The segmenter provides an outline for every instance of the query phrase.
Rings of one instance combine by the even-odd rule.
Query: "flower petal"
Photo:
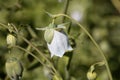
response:
[[[49,45],[49,43],[47,43],[49,49],[51,53],[51,57],[53,57],[55,55],[61,57],[62,57],[65,52],[71,50],[73,50],[71,46],[69,44],[67,35],[62,31],[61,32],[54,30],[54,36],[52,41]]]

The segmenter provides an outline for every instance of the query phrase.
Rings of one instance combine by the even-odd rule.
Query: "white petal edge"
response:
[[[51,54],[51,57],[55,56],[53,55],[57,56],[62,57],[66,51],[72,51],[73,50],[68,41],[68,37],[67,36],[63,31],[61,32],[54,30],[54,36],[52,42],[49,44],[48,42],[47,44]]]

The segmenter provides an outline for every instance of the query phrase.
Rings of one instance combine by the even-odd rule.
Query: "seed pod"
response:
[[[17,58],[13,57],[9,58],[6,62],[5,66],[7,74],[10,78],[12,80],[20,80],[22,76],[23,68],[22,64],[20,62]]]
[[[8,46],[8,47],[12,47],[16,45],[16,40],[15,36],[11,35],[13,34],[8,34],[6,39]]]

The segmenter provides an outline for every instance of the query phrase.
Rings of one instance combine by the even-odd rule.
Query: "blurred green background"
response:
[[[70,42],[74,49],[73,52],[67,53],[65,54],[63,58],[58,58],[54,57],[53,59],[50,58],[50,54],[47,48],[46,43],[43,36],[43,31],[38,31],[34,28],[48,26],[52,19],[44,12],[46,11],[55,14],[63,13],[64,8],[66,0],[0,0],[0,23],[6,24],[7,25],[8,23],[12,23],[17,26],[17,27],[20,31],[20,34],[27,38],[29,40],[44,53],[53,64],[58,71],[59,71],[63,78],[63,80],[87,80],[86,74],[88,71],[90,66],[95,63],[102,60],[102,58],[97,49],[88,37],[76,24],[72,23],[70,30],[68,34],[70,39]],[[118,0],[70,0],[68,11],[67,13],[72,17],[81,23],[90,33],[97,42],[103,51],[108,61],[111,71],[114,80],[119,80],[120,78],[120,24],[120,7],[119,9],[120,1]],[[15,48],[11,50],[12,55],[8,53],[9,49],[7,48],[6,39],[7,34],[9,33],[7,29],[6,29],[2,26],[0,26],[0,80],[9,80],[7,77],[5,69],[5,65],[6,59],[12,56],[14,56],[21,60],[22,63],[24,67],[23,78],[23,80],[50,80],[50,78],[49,69],[44,67],[35,59],[31,56],[24,52],[20,50]],[[95,80],[109,80],[108,77],[105,66],[101,66],[103,67],[96,67],[97,79]],[[28,49],[29,47],[18,35],[17,40],[17,44],[23,47]],[[55,23],[58,24],[62,23],[62,18],[58,18]],[[34,50],[30,49],[31,53],[32,52],[40,58],[38,54]],[[71,22],[68,20],[66,20],[66,22]],[[67,59],[68,57],[69,61],[68,63]]]

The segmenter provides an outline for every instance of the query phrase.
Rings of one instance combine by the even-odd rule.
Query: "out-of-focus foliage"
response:
[[[43,36],[43,32],[42,31],[38,31],[34,28],[41,27],[45,27],[51,22],[51,18],[44,12],[46,11],[54,14],[63,13],[65,1],[67,0],[62,0],[60,3],[59,0],[0,0],[0,23],[6,24],[11,23],[15,24],[19,31],[19,33],[25,37],[39,49],[53,64],[64,80],[87,80],[87,76],[86,75],[91,65],[103,59],[99,53],[97,49],[93,44],[88,37],[76,24],[72,23],[69,34],[70,42],[73,47],[73,52],[68,52],[61,58],[56,57],[50,58],[50,55]],[[119,80],[120,68],[120,53],[119,55],[120,49],[120,14],[119,5],[120,1],[118,0],[70,0],[70,2],[68,10],[68,14],[75,19],[81,23],[89,31],[100,46],[108,60],[113,77],[114,80]],[[11,54],[9,54],[9,49],[7,48],[6,37],[8,33],[9,33],[7,29],[0,25],[0,80],[9,80],[5,70],[5,63],[8,58],[13,56],[20,60],[21,60],[23,67],[24,65],[23,80],[50,80],[52,75],[54,74],[50,73],[51,69],[48,67],[46,67],[41,64],[34,58],[30,55],[16,48],[11,49]],[[31,52],[41,59],[43,61],[45,60],[33,49],[18,36],[17,37],[17,45],[19,45]],[[105,66],[103,66],[95,69],[97,74],[97,76],[96,80],[108,80],[108,77]],[[58,24],[62,22],[62,18],[58,18],[56,22]],[[54,75],[55,80],[59,79],[59,75]],[[71,22],[68,20],[66,20],[66,22]],[[47,62],[44,63],[49,66]],[[67,28],[66,31],[67,33]]]

